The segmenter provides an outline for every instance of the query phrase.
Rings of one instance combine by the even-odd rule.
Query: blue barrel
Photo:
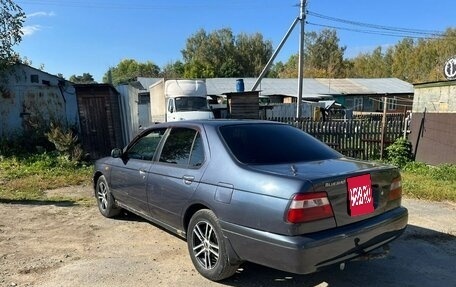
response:
[[[239,92],[244,92],[244,83],[243,79],[237,79],[236,82],[236,91]]]

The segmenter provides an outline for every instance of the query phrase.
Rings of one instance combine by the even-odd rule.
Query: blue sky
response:
[[[17,4],[22,7],[27,16],[24,26],[23,41],[14,49],[22,56],[32,61],[32,66],[37,67],[44,65],[44,70],[52,74],[62,73],[68,79],[72,74],[81,75],[87,71],[100,83],[104,74],[111,66],[116,66],[122,59],[131,58],[140,62],[151,61],[161,67],[173,61],[182,60],[181,50],[185,48],[186,40],[202,28],[209,32],[223,28],[231,28],[234,34],[244,33],[251,34],[260,32],[266,40],[271,40],[275,49],[299,13],[299,0],[129,0],[16,0]],[[351,30],[337,30],[341,46],[347,46],[345,57],[353,57],[362,52],[368,52],[379,46],[387,47],[400,41],[401,37],[358,32],[353,30],[374,30],[370,28],[350,25],[316,16],[314,14],[362,23],[393,27],[439,31],[443,31],[450,27],[456,28],[456,19],[454,11],[454,0],[384,0],[380,1],[340,0],[308,0],[307,9],[314,15],[307,15],[306,31],[319,31],[323,29],[322,25],[340,27]],[[297,26],[276,59],[284,62],[293,54],[298,52],[299,26]],[[385,30],[375,30],[381,33],[392,33]]]

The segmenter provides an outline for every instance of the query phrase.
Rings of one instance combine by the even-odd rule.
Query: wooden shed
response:
[[[226,93],[227,99],[228,118],[241,119],[259,119],[259,91],[249,91],[245,92],[240,92]]]
[[[82,144],[85,152],[89,153],[91,159],[97,159],[109,155],[111,150],[116,147],[123,147],[124,145],[122,138],[121,123],[121,118],[119,104],[119,94],[113,86],[109,84],[76,84],[75,87],[77,97],[80,121],[81,135]]]

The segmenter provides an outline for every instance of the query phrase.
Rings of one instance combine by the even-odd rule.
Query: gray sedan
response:
[[[401,206],[401,177],[397,167],[367,162],[345,157],[301,130],[288,125],[266,121],[236,120],[206,120],[173,122],[155,125],[143,131],[125,149],[114,149],[111,156],[95,162],[94,189],[100,212],[107,217],[115,217],[124,208],[186,239],[191,260],[200,274],[211,280],[218,281],[232,276],[243,262],[247,261],[290,272],[301,274],[312,273],[332,264],[342,264],[384,246],[401,235],[407,226],[408,210]]]

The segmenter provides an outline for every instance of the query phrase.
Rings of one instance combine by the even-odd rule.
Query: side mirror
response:
[[[114,148],[111,152],[111,157],[115,158],[119,158],[121,157],[123,152],[122,151],[120,148]]]

